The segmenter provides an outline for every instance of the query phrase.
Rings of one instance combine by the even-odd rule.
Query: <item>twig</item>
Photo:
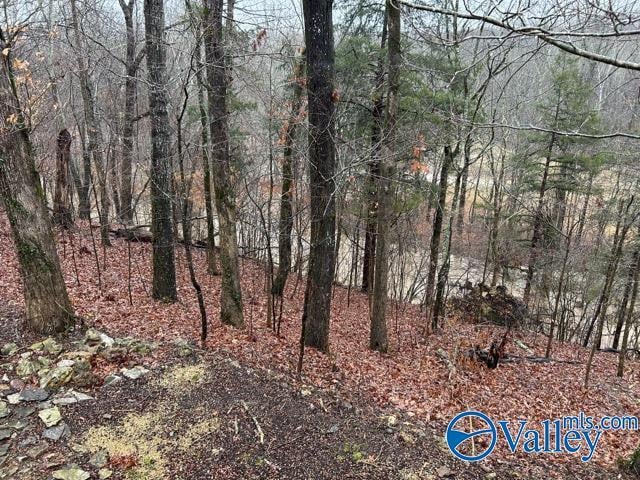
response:
[[[260,444],[264,444],[264,433],[257,420],[250,412],[248,407],[245,401],[243,400],[240,402],[247,413],[251,418],[255,424],[259,439]]]

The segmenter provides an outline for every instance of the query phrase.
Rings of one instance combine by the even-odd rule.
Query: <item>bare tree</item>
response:
[[[236,204],[230,161],[228,124],[227,93],[228,76],[223,41],[223,0],[205,0],[206,13],[204,31],[204,38],[207,66],[207,83],[211,142],[213,183],[220,226],[220,260],[222,277],[221,306],[220,318],[222,322],[240,328],[244,325],[236,230]]]
[[[335,174],[336,165],[334,135],[335,131],[334,116],[336,96],[334,82],[335,69],[332,10],[333,0],[303,0],[308,77],[309,144],[310,209],[311,221],[309,262],[302,320],[304,343],[326,353],[329,349],[329,328],[332,286],[335,263]]]
[[[147,64],[149,85],[149,106],[151,121],[151,141],[152,145],[150,178],[151,186],[152,229],[153,237],[153,298],[171,303],[177,299],[172,212],[172,192],[171,185],[172,173],[169,118],[167,109],[168,99],[166,88],[166,51],[164,35],[165,24],[163,0],[145,0],[144,7]]]

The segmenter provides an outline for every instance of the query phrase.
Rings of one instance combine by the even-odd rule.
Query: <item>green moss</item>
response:
[[[366,452],[364,452],[358,444],[348,442],[344,444],[344,445],[341,453],[336,457],[339,462],[343,462],[349,460],[355,463],[361,462],[366,456]]]

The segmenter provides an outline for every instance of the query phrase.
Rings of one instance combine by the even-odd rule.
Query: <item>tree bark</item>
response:
[[[523,298],[525,305],[529,305],[532,283],[538,256],[540,243],[542,239],[543,229],[543,218],[542,218],[544,203],[544,199],[546,191],[550,165],[551,161],[551,154],[555,139],[555,134],[552,135],[545,162],[542,178],[539,190],[538,201],[534,216],[534,223],[529,255]]]
[[[153,298],[171,303],[177,299],[174,248],[171,188],[172,173],[171,164],[169,120],[167,111],[168,99],[166,88],[166,54],[164,40],[164,9],[163,0],[144,0],[145,29],[149,91],[149,108],[151,120],[151,141],[152,145],[150,178],[151,182],[151,208],[153,241],[152,250],[153,272]]]
[[[632,254],[632,258],[627,271],[627,281],[626,281],[623,293],[623,297],[618,308],[617,322],[616,324],[612,346],[613,349],[617,350],[619,345],[621,335],[625,320],[627,316],[627,308],[632,292],[638,264],[638,260],[640,259],[640,246],[638,246]]]
[[[27,326],[30,330],[47,334],[62,332],[74,324],[74,315],[66,289],[53,236],[52,227],[38,173],[35,168],[32,145],[19,102],[11,68],[12,57],[10,52],[4,56],[0,78],[0,117],[3,123],[0,138],[0,196],[10,222],[13,239],[16,247],[23,285]],[[1,47],[5,48],[4,32],[0,32]]]
[[[440,241],[446,205],[446,199],[449,170],[457,153],[458,147],[453,152],[448,144],[444,148],[444,156],[440,173],[438,192],[438,201],[436,206],[431,239],[430,244],[429,268],[427,277],[425,297],[425,301],[427,316],[427,326],[431,323],[430,327],[432,331],[436,329],[438,325],[433,325],[432,320],[436,318],[432,315],[433,299],[438,261]]]
[[[380,174],[377,180],[378,208],[376,219],[377,224],[373,293],[371,301],[370,318],[370,349],[382,352],[387,352],[388,348],[386,317],[386,311],[388,292],[388,272],[389,268],[388,253],[389,232],[392,219],[392,198],[393,188],[391,181],[395,172],[395,153],[396,127],[399,108],[399,80],[401,57],[401,22],[399,6],[391,0],[386,0],[385,14],[389,36],[388,55],[388,86],[386,116],[385,120],[383,158],[380,158]]]
[[[204,99],[204,80],[202,74],[204,67],[202,60],[202,16],[193,11],[190,1],[186,0],[185,2],[187,10],[191,18],[193,31],[196,41],[195,49],[196,73],[198,109],[200,123],[201,145],[203,172],[203,182],[205,202],[205,211],[207,234],[207,244],[206,249],[208,273],[212,275],[219,275],[219,271],[216,259],[214,219],[212,189],[211,168],[209,150],[209,143],[207,106]]]
[[[366,185],[367,216],[366,221],[362,276],[362,291],[368,293],[374,282],[373,278],[375,267],[376,235],[378,199],[376,190],[377,180],[380,175],[380,155],[383,125],[384,101],[385,58],[384,53],[387,36],[386,8],[383,22],[382,36],[374,89],[371,125],[371,155],[369,161],[369,170]]]
[[[71,158],[70,150],[72,138],[67,129],[62,129],[58,135],[57,141],[56,164],[56,180],[54,196],[53,217],[56,224],[61,226],[66,229],[70,228],[73,223],[73,214],[71,208],[71,193],[69,177],[70,158]]]
[[[620,218],[614,239],[612,250],[612,254],[608,264],[607,272],[605,278],[605,284],[600,296],[593,318],[583,344],[585,348],[588,344],[594,324],[597,322],[597,328],[596,337],[593,342],[589,357],[587,362],[584,386],[588,386],[593,359],[596,351],[600,345],[610,294],[615,278],[617,268],[627,234],[633,220],[629,219],[629,210],[634,201],[633,195],[627,204],[626,209],[623,210],[623,201],[621,201],[620,208]],[[623,224],[620,231],[620,220]]]
[[[309,262],[302,320],[304,325],[304,343],[326,353],[329,349],[329,330],[332,282],[335,265],[335,173],[336,164],[334,136],[335,132],[334,80],[335,70],[332,12],[332,0],[303,0],[305,35],[308,74],[309,144],[310,207],[311,225]]]
[[[143,57],[142,52],[136,56],[136,36],[133,19],[135,0],[119,0],[120,5],[124,16],[126,29],[125,85],[125,93],[124,116],[122,130],[122,144],[120,170],[120,218],[126,224],[133,224],[133,205],[132,164],[135,123],[135,110],[137,102],[137,73]]]
[[[93,87],[84,55],[84,48],[81,38],[77,7],[77,0],[71,0],[72,19],[77,51],[78,72],[85,119],[87,140],[87,149],[94,162],[98,178],[98,186],[100,197],[99,219],[102,245],[110,246],[109,231],[109,218],[110,202],[107,185],[107,171],[104,163],[102,150],[103,144],[102,132],[95,111],[95,100],[93,94]],[[87,198],[89,197],[87,188]]]
[[[304,56],[296,62],[292,81],[293,93],[291,111],[283,133],[284,147],[282,169],[282,185],[280,201],[280,208],[278,244],[278,271],[272,287],[272,294],[277,297],[282,297],[291,265],[291,259],[292,243],[291,234],[293,227],[293,205],[292,201],[294,182],[294,145],[295,133],[300,120],[300,112],[302,101],[304,69]]]
[[[624,332],[622,336],[622,342],[620,350],[619,359],[617,370],[617,376],[622,377],[624,372],[625,360],[631,327],[634,322],[634,314],[638,291],[640,275],[640,251],[636,251],[638,254],[635,259],[635,267],[633,281],[632,293],[627,312],[626,321],[624,328]]]
[[[223,0],[206,0],[206,17],[204,31],[205,50],[207,66],[209,116],[212,151],[212,167],[214,190],[220,226],[220,260],[222,276],[221,307],[220,317],[222,322],[240,328],[244,325],[236,229],[236,203],[234,194],[230,161],[227,104],[227,94],[228,76],[223,41]]]

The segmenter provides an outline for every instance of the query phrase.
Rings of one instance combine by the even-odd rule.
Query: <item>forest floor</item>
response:
[[[442,440],[447,423],[459,412],[475,408],[495,419],[536,421],[584,412],[597,418],[607,415],[640,415],[640,361],[628,361],[624,379],[615,377],[617,357],[605,352],[596,354],[590,386],[582,388],[588,351],[575,345],[554,343],[553,358],[574,363],[506,362],[493,371],[476,362],[459,362],[452,374],[435,353],[442,348],[452,359],[472,345],[488,346],[492,338],[502,337],[503,328],[469,324],[462,318],[448,318],[442,331],[424,339],[420,332],[425,317],[416,306],[393,305],[388,316],[391,350],[386,356],[368,350],[368,308],[365,294],[336,287],[332,306],[331,353],[328,357],[311,350],[306,351],[302,381],[295,380],[304,280],[291,276],[286,292],[281,335],[277,336],[266,326],[267,296],[264,292],[264,268],[255,261],[241,260],[246,328],[241,331],[219,324],[219,278],[206,275],[204,252],[196,252],[196,267],[206,300],[210,329],[206,347],[183,358],[178,354],[183,346],[199,339],[200,317],[181,248],[176,249],[180,301],[170,306],[150,300],[150,245],[115,240],[109,249],[98,248],[100,280],[90,232],[85,228],[59,238],[59,251],[74,308],[86,325],[115,337],[131,336],[157,345],[151,352],[100,356],[90,362],[92,379],[82,390],[96,399],[60,407],[68,429],[59,442],[49,445],[53,456],[31,467],[35,478],[50,478],[43,468],[62,468],[73,461],[95,476],[100,468],[111,470],[114,479],[129,471],[129,478],[486,478],[628,478],[618,467],[618,460],[628,457],[639,444],[638,432],[605,432],[591,461],[583,464],[577,456],[511,454],[502,443],[481,465],[455,461]],[[22,309],[21,282],[6,217],[0,219],[0,345],[14,340],[20,349],[11,358],[17,362],[36,338],[23,338],[17,329]],[[150,370],[139,378],[102,386],[108,376],[138,365]],[[27,455],[19,445],[26,433],[13,433],[3,469]],[[547,338],[525,332],[512,335],[542,356]],[[141,467],[166,469],[146,477],[137,475]],[[107,464],[100,457],[99,444],[110,446]],[[506,348],[511,354],[525,354],[513,341]],[[129,451],[127,445],[138,445],[142,451]]]

